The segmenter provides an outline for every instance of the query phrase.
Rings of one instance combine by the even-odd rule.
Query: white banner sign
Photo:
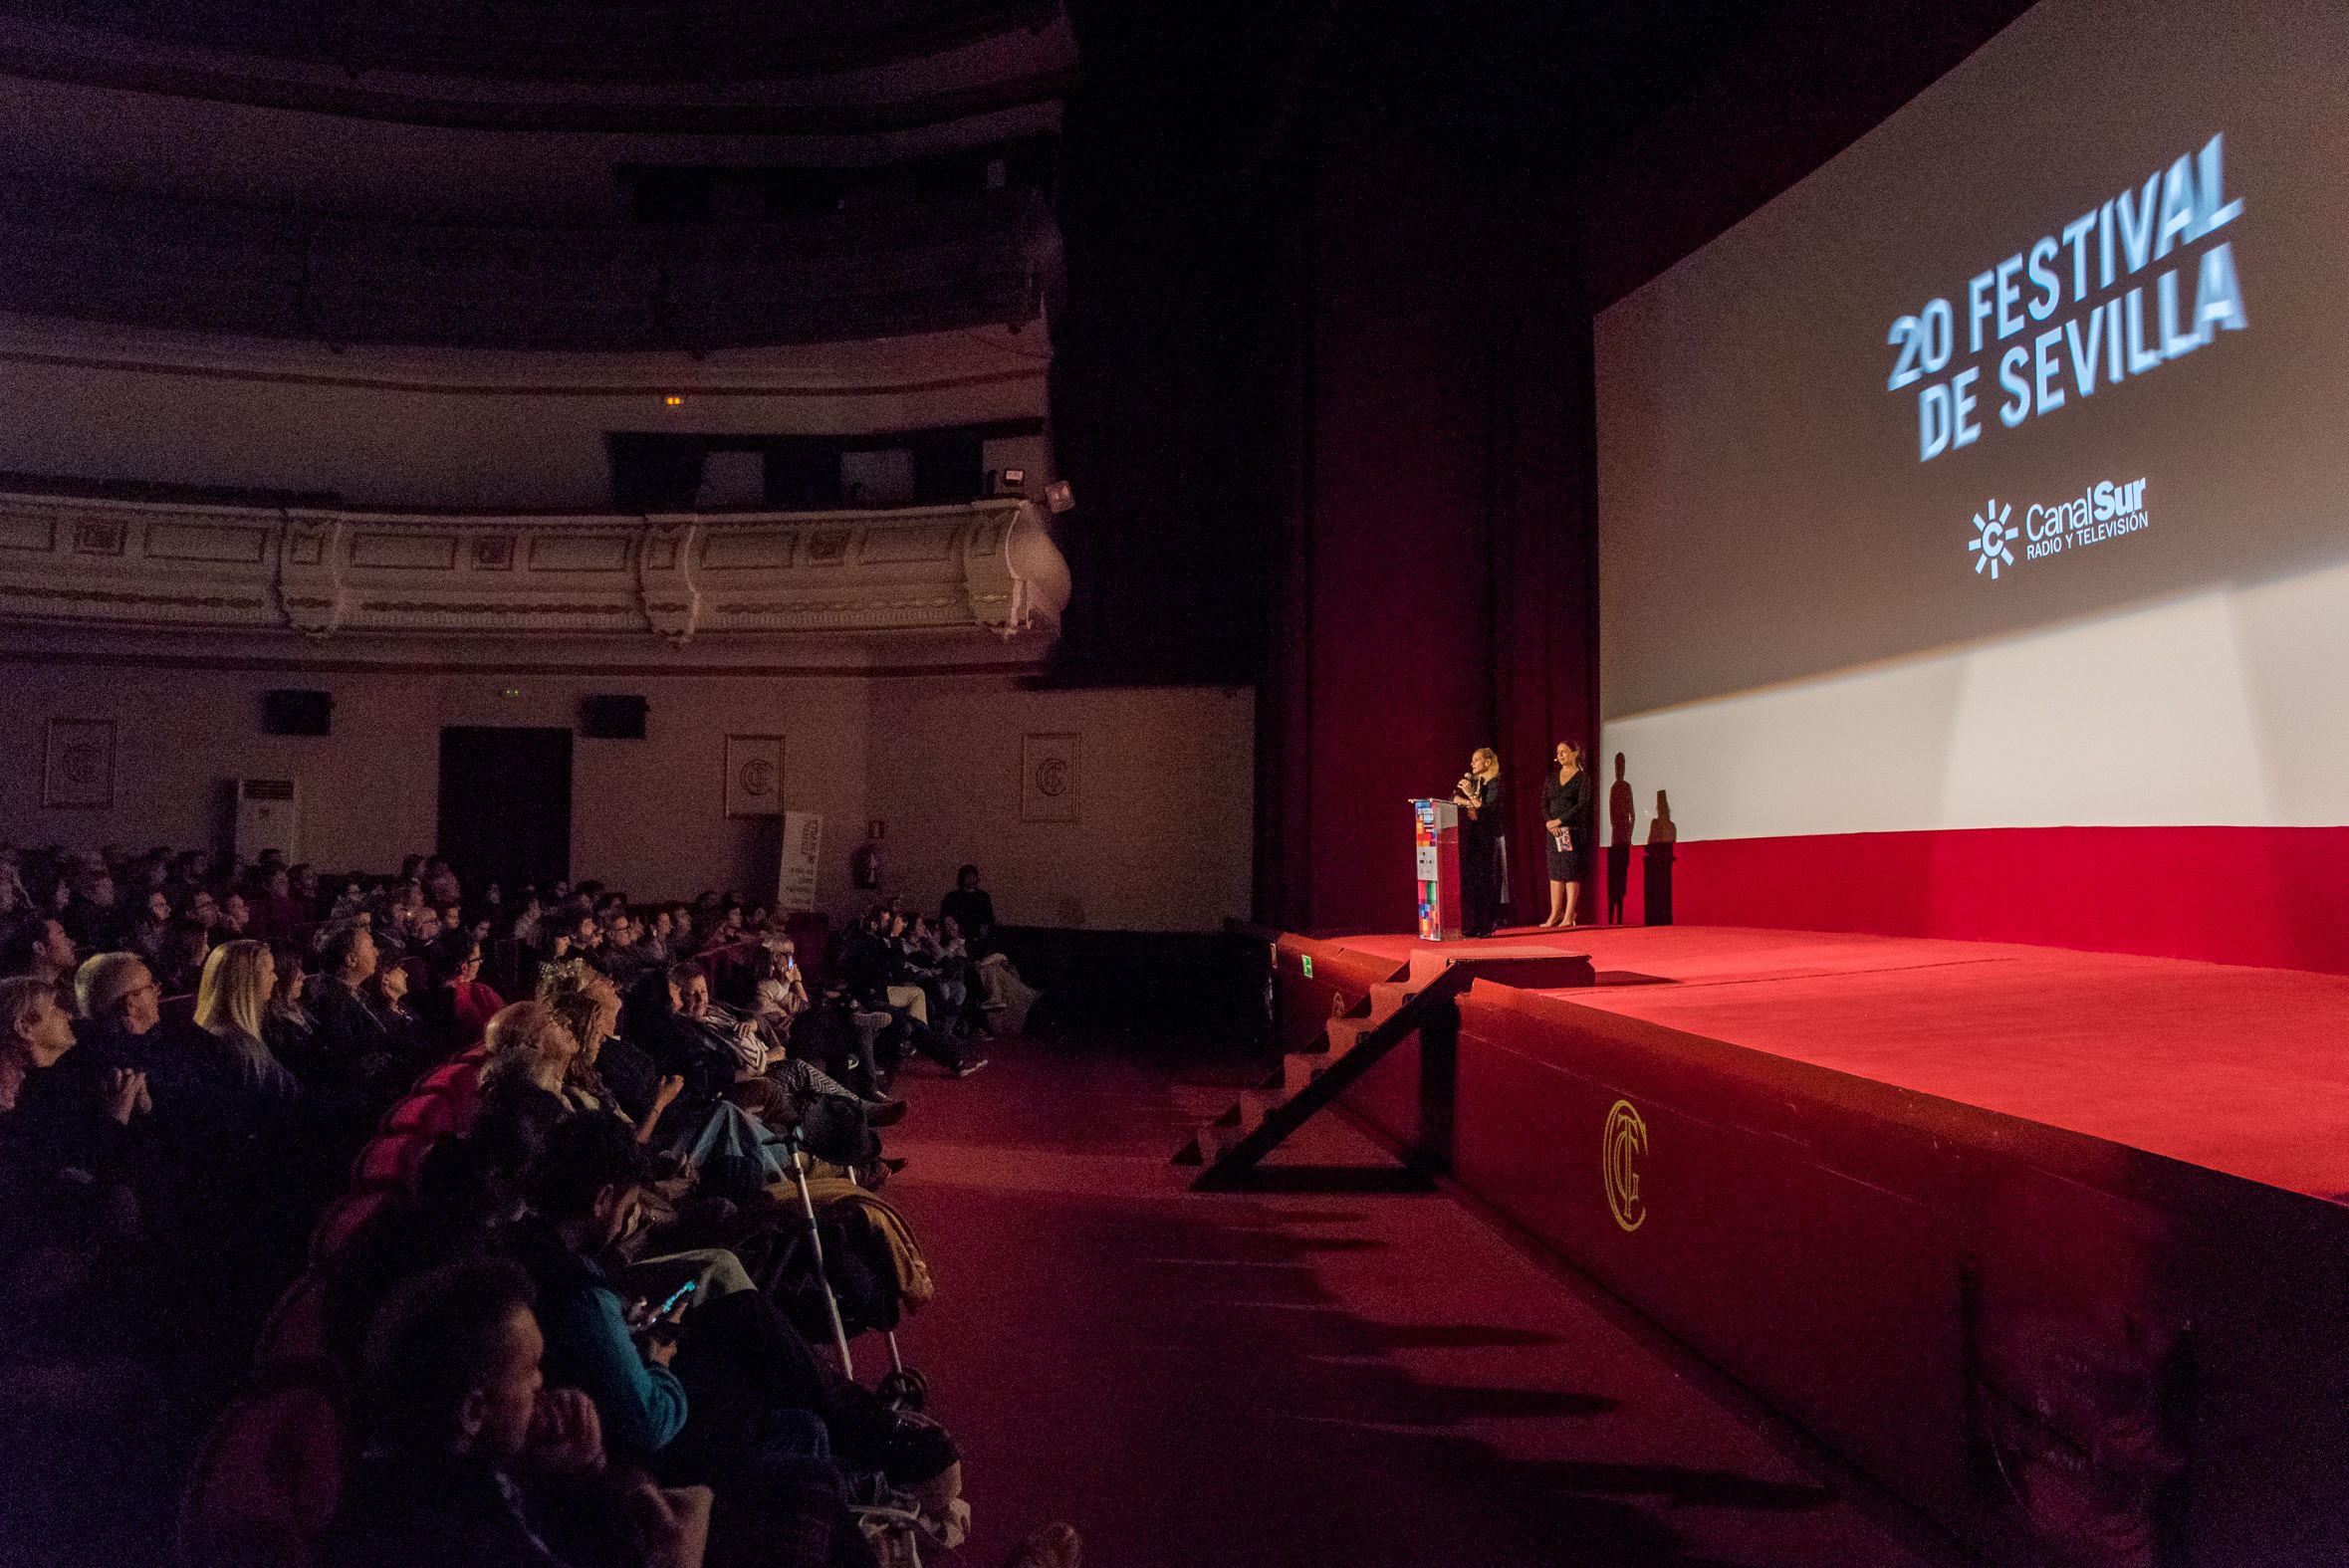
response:
[[[791,811],[783,813],[783,830],[777,901],[778,912],[813,911],[816,907],[822,821],[820,813]]]

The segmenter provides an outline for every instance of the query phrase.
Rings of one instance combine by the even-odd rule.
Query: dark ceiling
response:
[[[1187,171],[1220,179],[1253,167],[1303,126],[1336,109],[1350,118],[1387,122],[1467,157],[1570,168],[1687,92],[1779,7],[1753,0],[1593,0],[1580,4],[1446,4],[1439,0],[1191,0],[1177,7],[1120,0],[1070,0],[1091,119],[1115,126],[1119,149],[1143,174]]]
[[[141,41],[337,68],[352,74],[376,71],[524,82],[631,84],[733,83],[827,74],[918,58],[1023,28],[1044,28],[1059,14],[1057,0],[0,0],[0,14],[30,22],[63,24]]]

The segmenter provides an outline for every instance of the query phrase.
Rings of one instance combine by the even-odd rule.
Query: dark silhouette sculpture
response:
[[[1666,791],[1660,789],[1657,794],[1656,814],[1650,826],[1644,862],[1645,923],[1649,925],[1673,925],[1673,866],[1677,829],[1671,815]]]
[[[1609,841],[1607,849],[1606,920],[1608,924],[1622,924],[1633,840],[1635,835],[1635,812],[1633,792],[1625,778],[1626,762],[1624,754],[1618,752],[1614,758],[1614,780],[1609,792]]]

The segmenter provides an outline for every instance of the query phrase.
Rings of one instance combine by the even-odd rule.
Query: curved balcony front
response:
[[[687,649],[737,660],[816,642],[860,653],[1023,662],[1039,657],[1070,597],[1069,571],[1035,506],[1018,498],[869,512],[546,516],[443,515],[136,501],[0,493],[0,630],[6,643],[63,649],[132,642],[213,653],[271,646],[412,658],[423,641],[441,662],[510,664],[545,657],[604,659]]]

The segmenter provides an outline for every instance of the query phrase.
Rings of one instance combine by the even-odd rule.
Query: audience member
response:
[[[378,968],[377,954],[369,929],[356,921],[331,928],[321,946],[319,975],[306,990],[306,1008],[312,1021],[310,1037],[300,1059],[287,1062],[307,1089],[332,1091],[349,1099],[354,1116],[363,1116],[370,1105],[386,1099],[411,1079],[422,1063],[395,1054],[403,1043],[361,992]]]
[[[172,920],[169,898],[161,887],[147,891],[139,914],[134,918],[129,935],[129,948],[152,965],[161,965],[166,936]]]
[[[45,912],[34,912],[19,927],[0,957],[0,968],[9,976],[24,976],[41,980],[60,995],[61,1003],[69,1003],[72,978],[78,963],[77,946],[60,919]]]
[[[506,1005],[497,992],[480,979],[484,956],[481,939],[459,931],[441,939],[432,959],[439,989],[448,992],[447,1010],[451,1044],[461,1051],[482,1040],[489,1018]]]
[[[172,920],[163,931],[154,967],[156,978],[165,995],[184,996],[194,992],[218,924],[208,927],[183,915]]]
[[[974,957],[994,950],[996,918],[991,896],[982,889],[979,868],[966,864],[957,872],[956,887],[941,900],[941,919],[953,921]]]
[[[420,1064],[430,1059],[433,1053],[425,1025],[410,1002],[414,977],[424,969],[422,961],[411,957],[392,964],[379,964],[362,990],[362,997],[380,1019],[388,1040],[388,1049],[403,1061]]]
[[[289,1105],[300,1093],[295,1076],[270,1049],[264,1034],[269,1005],[278,991],[276,961],[268,944],[238,939],[215,949],[206,963],[196,997],[195,1023],[212,1044],[212,1072],[226,1087],[265,1107]]]
[[[128,935],[127,924],[117,906],[116,884],[102,861],[87,864],[72,878],[72,895],[60,914],[62,922],[79,947],[87,951],[121,947]]]
[[[274,986],[266,1006],[263,1023],[263,1039],[277,1058],[290,1067],[307,1058],[314,1049],[315,1024],[303,1002],[307,979],[301,949],[289,941],[272,944]]]
[[[508,1262],[454,1261],[407,1283],[380,1312],[367,1342],[364,1416],[371,1441],[350,1481],[326,1561],[369,1568],[700,1568],[706,1546],[712,1494],[701,1488],[666,1489],[609,1468],[595,1406],[577,1391],[547,1388],[542,1370],[544,1347],[527,1276]]]
[[[486,1056],[479,1078],[484,1095],[508,1080],[525,1081],[554,1096],[565,1097],[571,1060],[579,1051],[577,1038],[555,1009],[532,1000],[509,1005],[489,1019],[485,1031]]]

